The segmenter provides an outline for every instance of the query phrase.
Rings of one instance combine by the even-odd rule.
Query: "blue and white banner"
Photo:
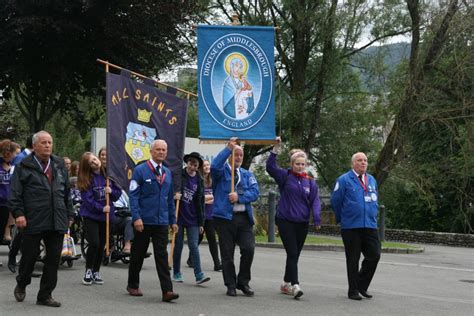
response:
[[[274,77],[274,27],[218,26],[200,26],[198,28],[198,92],[200,140],[226,140],[232,137],[237,137],[243,140],[275,140]]]

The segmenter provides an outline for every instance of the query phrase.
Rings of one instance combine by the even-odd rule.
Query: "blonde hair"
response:
[[[307,159],[307,157],[306,153],[300,150],[298,150],[291,154],[290,160],[290,163],[292,166],[296,159],[301,158]],[[289,152],[291,153],[291,151]]]

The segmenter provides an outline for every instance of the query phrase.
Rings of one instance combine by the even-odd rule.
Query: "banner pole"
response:
[[[173,263],[174,248],[175,246],[176,233],[174,232],[173,231],[172,238],[170,249],[170,255],[168,259],[168,263],[170,268],[172,267]],[[178,221],[179,212],[180,204],[180,200],[176,200],[176,221]]]
[[[106,237],[105,252],[107,257],[108,257],[110,253],[109,249],[110,229],[110,214],[108,211],[106,214]],[[110,198],[109,194],[106,189],[106,206],[110,206]],[[108,176],[107,174],[106,183],[106,188],[110,188],[110,181]],[[107,63],[106,62],[105,67],[106,75],[109,71],[109,64]]]
[[[235,169],[235,156],[234,158],[235,152],[235,146],[232,150],[231,163],[232,170],[231,171],[231,193],[235,192],[234,191],[234,189],[235,183],[234,185]]]
[[[107,73],[109,65],[114,68],[116,69],[129,71],[132,74],[143,79],[147,79],[151,80],[157,84],[161,85],[162,86],[172,88],[177,90],[178,91],[187,95],[189,100],[189,96],[192,96],[197,97],[197,94],[193,93],[189,91],[178,88],[161,82],[157,80],[144,75],[119,66],[100,59],[96,59],[97,62],[102,63],[106,65]]]
[[[107,257],[108,257],[110,253],[109,249],[110,229],[110,214],[108,211],[106,214],[106,237],[105,252]],[[106,189],[106,206],[109,206],[110,204],[110,198],[109,194]],[[107,176],[106,183],[106,188],[109,188],[110,186],[110,181],[108,177]]]

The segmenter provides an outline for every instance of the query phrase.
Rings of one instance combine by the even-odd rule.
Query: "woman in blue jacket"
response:
[[[86,152],[81,156],[77,186],[81,192],[81,201],[80,214],[83,218],[84,229],[88,243],[88,247],[86,255],[86,269],[82,283],[87,285],[104,283],[99,272],[101,263],[102,262],[106,236],[106,213],[110,214],[110,221],[113,221],[114,215],[114,207],[112,201],[116,201],[120,198],[121,190],[113,181],[110,181],[110,186],[106,187],[106,179],[105,168],[99,159],[92,152]],[[106,193],[110,194],[110,203],[106,207]]]
[[[285,272],[283,282],[280,287],[280,291],[285,294],[292,295],[296,298],[300,297],[304,294],[299,285],[298,274],[298,260],[308,232],[310,214],[313,213],[314,224],[318,230],[320,227],[320,202],[319,198],[318,187],[314,179],[307,175],[305,171],[307,163],[307,157],[305,153],[299,150],[290,152],[290,157],[291,169],[283,169],[277,166],[276,158],[281,144],[281,139],[277,137],[277,143],[270,154],[266,164],[266,169],[269,175],[277,182],[280,192],[280,199],[277,207],[276,220],[281,238],[287,254]]]

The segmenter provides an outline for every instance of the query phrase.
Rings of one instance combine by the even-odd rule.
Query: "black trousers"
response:
[[[106,241],[106,222],[99,222],[88,218],[84,218],[83,226],[85,231],[86,237],[88,243],[88,247],[86,255],[86,270],[90,269],[94,272],[99,272],[101,264],[103,259],[104,249]]]
[[[219,266],[220,265],[219,254],[216,236],[216,231],[214,223],[214,222],[215,221],[206,219],[204,222],[204,233],[199,235],[199,240],[198,244],[200,245],[204,237],[205,232],[208,243],[210,252],[215,266]],[[190,255],[188,257],[188,261],[192,262]]]
[[[10,214],[9,209],[7,206],[0,206],[0,241],[2,241],[4,237],[4,233],[5,229],[7,226],[9,215]]]
[[[16,257],[21,248],[21,246],[23,238],[23,234],[21,230],[17,230],[17,232],[13,238],[10,245],[9,256],[9,257],[14,258]]]
[[[341,229],[341,233],[345,249],[347,272],[349,287],[348,293],[351,294],[358,293],[359,290],[367,290],[374,275],[380,258],[381,250],[381,244],[379,238],[377,229],[361,228],[354,229]],[[359,267],[360,256],[361,252],[364,256],[361,267]]]
[[[214,222],[213,220],[205,220],[204,225],[204,229],[208,243],[210,252],[215,266],[216,266],[220,265],[219,254],[216,236],[216,231],[215,227]],[[201,236],[200,235],[200,239],[199,242],[203,241]]]
[[[131,249],[131,256],[129,265],[128,282],[128,286],[135,289],[139,288],[139,275],[143,265],[144,259],[148,249],[151,237],[153,245],[153,249],[155,264],[161,287],[163,293],[173,290],[168,263],[168,254],[167,250],[168,238],[168,226],[162,225],[144,225],[144,230],[141,232],[134,230],[135,237]]]
[[[17,283],[20,288],[24,288],[31,283],[31,274],[34,269],[35,263],[40,252],[40,240],[44,241],[46,254],[44,258],[44,263],[42,275],[40,283],[40,288],[36,298],[39,300],[44,300],[50,297],[57,284],[57,273],[59,265],[63,243],[64,233],[56,231],[46,231],[35,234],[23,234],[23,241],[21,247],[22,256],[20,261],[19,272],[18,276],[16,277]]]
[[[221,252],[224,283],[227,287],[234,288],[238,285],[244,286],[249,284],[251,277],[251,266],[253,261],[255,244],[255,237],[248,216],[246,212],[235,212],[231,221],[214,217],[214,221],[219,237],[219,247]],[[234,253],[236,244],[239,246],[241,254],[239,272],[237,276],[234,261]]]
[[[280,236],[287,254],[284,278],[284,282],[291,282],[292,285],[299,284],[298,275],[298,262],[300,255],[302,249],[308,232],[308,222],[300,223],[291,222],[286,220],[277,218],[276,221],[279,231]]]

